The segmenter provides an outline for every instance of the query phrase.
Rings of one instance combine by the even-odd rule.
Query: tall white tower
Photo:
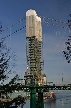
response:
[[[39,82],[37,83],[42,83],[41,78],[42,80],[43,75],[42,74],[43,65],[43,61],[42,57],[43,59],[42,54],[42,31],[41,18],[37,15],[35,10],[30,9],[30,11],[29,9],[26,13],[26,53],[27,65],[27,69],[26,73],[30,73],[29,74],[34,76],[36,78],[40,80],[36,80]]]
[[[42,31],[41,22],[41,18],[38,16],[37,15],[35,10],[31,10],[31,9],[27,11],[26,14],[26,37],[30,37],[34,36],[39,40],[37,41],[42,41]]]

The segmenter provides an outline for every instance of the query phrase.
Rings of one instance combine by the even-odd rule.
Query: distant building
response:
[[[42,51],[43,53],[42,48],[42,28],[41,19],[37,14],[35,10],[30,9],[30,11],[29,9],[26,13],[26,58],[27,64],[25,76],[27,80],[26,84],[29,84],[30,82],[31,77],[34,77],[35,78],[35,82],[39,84],[39,85],[47,83],[46,82],[46,74],[45,76],[42,72],[43,68],[43,58],[42,54],[43,56]]]
[[[46,75],[44,74],[37,74],[35,77],[35,83],[39,85],[46,85]],[[33,78],[33,74],[25,73],[24,77],[26,77],[26,84],[29,85],[31,81],[31,78]]]
[[[39,78],[38,83],[40,85],[46,85],[46,75],[44,74],[42,74],[38,76],[38,80]]]
[[[39,40],[37,41],[42,41],[42,29],[41,22],[41,18],[37,15],[35,10],[30,9],[30,11],[29,9],[26,13],[26,37],[30,37],[37,36],[35,37]]]

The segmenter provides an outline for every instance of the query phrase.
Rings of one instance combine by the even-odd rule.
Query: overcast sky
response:
[[[48,82],[51,81],[54,83],[59,84],[57,83],[62,83],[62,72],[63,74],[63,83],[71,83],[71,62],[69,65],[65,59],[63,54],[62,51],[65,50],[65,43],[67,40],[69,35],[71,35],[70,31],[67,29],[66,29],[68,25],[63,23],[51,20],[46,19],[48,18],[53,19],[65,22],[67,22],[68,19],[70,19],[69,14],[71,14],[71,0],[0,0],[0,20],[2,23],[2,25],[3,29],[4,29],[17,22],[20,20],[20,22],[12,27],[9,27],[11,28],[5,30],[0,36],[0,38],[4,37],[12,33],[20,28],[25,26],[25,19],[22,22],[20,19],[24,17],[25,18],[26,12],[29,9],[37,10],[36,11],[39,17],[40,16],[45,16],[45,18],[41,21],[43,21],[42,26],[43,34],[42,32],[43,40],[43,51],[44,67],[43,74],[44,72],[47,76],[47,80]],[[23,76],[26,70],[26,27],[18,32],[7,38],[6,39],[7,47],[11,47],[12,49],[12,51],[16,52],[17,56],[16,69],[17,73],[23,78]],[[53,24],[58,25],[62,26],[60,27],[51,25]],[[52,24],[44,24],[45,21]],[[9,76],[12,77],[13,75]],[[63,28],[64,27],[66,28]]]

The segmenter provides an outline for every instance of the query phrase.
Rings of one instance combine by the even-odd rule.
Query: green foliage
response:
[[[69,64],[71,61],[71,37],[70,35],[68,39],[66,43],[65,41],[66,46],[66,50],[64,52],[63,50],[64,56]]]
[[[4,45],[4,40],[1,40],[0,43],[0,84],[1,82],[0,87],[0,108],[16,108],[21,104],[25,105],[23,104],[25,104],[25,100],[24,97],[20,96],[16,97],[17,98],[11,99],[8,95],[9,93],[13,93],[15,90],[19,90],[19,86],[21,85],[15,83],[15,80],[16,82],[19,78],[20,77],[16,74],[14,78],[12,78],[6,85],[5,82],[9,77],[9,74],[13,72],[12,69],[13,67],[14,69],[15,63],[13,65],[10,61],[12,58],[12,61],[15,60],[15,56],[14,53],[10,53],[11,51],[11,49],[6,47],[5,43]]]

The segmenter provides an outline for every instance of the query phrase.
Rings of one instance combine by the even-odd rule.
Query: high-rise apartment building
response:
[[[30,11],[29,9],[26,13],[26,54],[27,66],[27,70],[25,74],[26,77],[29,77],[27,81],[30,82],[30,77],[32,76],[36,79],[36,83],[43,84],[41,83],[45,82],[43,77],[45,76],[42,74],[43,67],[43,63],[42,50],[42,31],[41,18],[37,15],[35,10],[30,9]]]

